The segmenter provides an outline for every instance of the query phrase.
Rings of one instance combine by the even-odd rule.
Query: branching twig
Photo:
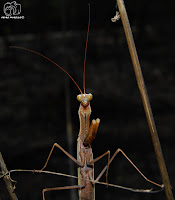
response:
[[[1,151],[0,154],[0,167],[2,171],[3,177],[5,183],[10,196],[12,200],[18,200],[18,199],[14,191],[14,188],[11,182],[11,180],[9,176],[9,172],[8,171],[5,163],[2,156]]]
[[[132,33],[127,14],[125,6],[123,0],[117,0],[117,3],[122,22],[126,37],[128,45],[129,50],[131,57],[138,85],[140,92],[144,108],[152,139],[159,166],[163,182],[165,186],[165,190],[166,194],[168,200],[174,200],[172,191],[167,171],[160,143],[155,124],[149,99],[143,77],[138,57],[133,37]]]
[[[165,188],[164,187],[162,184],[162,188],[158,190],[148,189],[136,189],[123,186],[112,184],[108,183],[108,184],[104,182],[95,181],[81,178],[79,178],[76,176],[71,175],[67,174],[60,173],[49,171],[33,170],[20,169],[16,169],[12,170],[9,170],[11,171],[7,172],[1,176],[0,177],[1,178],[7,175],[9,175],[10,178],[10,174],[16,172],[23,172],[40,173],[50,174],[52,175],[63,176],[76,179],[82,179],[87,181],[91,181],[92,183],[97,184],[95,183],[107,186],[109,186],[121,189],[126,190],[133,192],[146,193],[156,193],[161,191]]]

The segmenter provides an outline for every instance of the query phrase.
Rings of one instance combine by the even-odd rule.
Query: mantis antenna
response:
[[[10,48],[15,48],[24,50],[37,54],[42,57],[48,60],[54,64],[67,74],[72,80],[79,90],[81,94],[83,94],[82,90],[80,88],[77,83],[69,73],[63,68],[55,62],[49,58],[38,52],[27,48],[15,46],[10,46]],[[89,17],[88,28],[86,42],[85,52],[84,63],[83,81],[83,85],[84,93],[85,95],[85,66],[86,62],[87,48],[88,40],[89,36],[90,22],[90,3],[89,6]]]
[[[89,17],[88,26],[87,35],[86,42],[85,53],[84,62],[84,66],[83,79],[83,83],[84,95],[85,93],[85,68],[86,62],[87,48],[88,40],[89,36],[90,22],[90,3],[89,6]]]
[[[42,57],[43,57],[48,60],[54,64],[67,74],[72,80],[79,90],[81,94],[83,94],[82,91],[76,82],[70,74],[64,69],[59,65],[49,58],[40,53],[33,50],[28,49],[23,47],[14,46],[10,46],[10,48],[14,48],[21,49],[34,53],[40,55]]]

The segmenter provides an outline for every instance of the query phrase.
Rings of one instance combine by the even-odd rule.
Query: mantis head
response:
[[[88,106],[90,101],[92,100],[93,96],[90,92],[89,94],[81,94],[77,95],[77,99],[80,103],[81,101],[81,104],[85,107],[87,107]]]

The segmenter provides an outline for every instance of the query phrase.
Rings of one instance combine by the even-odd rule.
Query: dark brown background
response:
[[[38,56],[25,51],[9,48],[10,45],[22,46],[35,50],[46,55],[65,68],[75,79],[82,89],[83,62],[88,18],[88,1],[75,0],[29,1],[16,1],[22,5],[22,15],[26,16],[24,20],[0,20],[0,113],[0,150],[9,169],[21,168],[26,169],[40,169],[44,163],[53,143],[56,142],[69,151],[66,132],[65,91],[66,75],[50,62]],[[86,68],[86,90],[94,95],[91,105],[92,109],[92,118],[100,118],[101,122],[97,137],[92,146],[95,158],[108,150],[113,154],[119,146],[130,157],[146,176],[157,182],[161,183],[161,179],[145,116],[135,78],[121,22],[112,23],[110,19],[115,13],[115,1],[91,1],[91,21]],[[175,5],[174,1],[158,1],[134,0],[125,2],[134,36],[138,53],[149,95],[164,155],[173,189],[175,185],[175,174],[174,149],[175,89],[174,66],[175,62],[174,49],[175,44],[173,28],[175,24],[174,16]],[[42,188],[68,185],[72,184],[68,178],[43,175],[36,175],[25,173],[14,173],[11,178],[17,180],[16,193],[20,200],[35,200],[42,199]],[[111,165],[109,175],[109,182],[131,187],[148,188],[152,187],[137,173],[120,154]],[[106,199],[135,200],[140,199],[161,200],[165,199],[164,192],[157,194],[147,194],[133,193],[103,186],[96,186],[96,199]],[[71,114],[73,126],[73,154],[76,158],[76,140],[79,129],[78,110],[79,104],[75,98],[79,92],[71,80],[69,82],[71,105]],[[47,169],[59,172],[70,173],[67,158],[62,152],[56,149]],[[46,199],[71,199],[69,192],[65,191],[46,193]],[[96,164],[95,175],[96,177],[108,159],[104,159]],[[1,180],[0,199],[5,200],[9,198],[4,189]],[[2,8],[6,1],[2,0],[0,4],[0,16],[4,15]],[[76,167],[73,174],[76,175]]]

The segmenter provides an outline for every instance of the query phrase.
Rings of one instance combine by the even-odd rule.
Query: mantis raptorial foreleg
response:
[[[75,185],[73,186],[67,186],[61,187],[47,188],[43,189],[42,193],[43,197],[43,200],[45,200],[45,192],[52,191],[62,190],[73,189],[80,189],[84,187],[84,186],[79,185]]]
[[[82,167],[82,164],[79,162],[71,155],[58,144],[57,143],[53,143],[55,144],[53,145],[48,157],[44,166],[41,170],[42,171],[45,169],[48,163],[54,149],[56,147],[60,149],[62,151],[72,160],[80,167]]]
[[[105,172],[107,169],[108,171],[109,166],[115,157],[120,151],[122,154],[129,162],[137,171],[145,180],[157,186],[162,188],[164,186],[162,185],[161,185],[147,178],[138,168],[125,153],[119,148],[115,151],[115,152],[113,156],[111,158],[107,164],[98,176],[95,181],[96,182],[98,182],[102,176]]]
[[[87,144],[91,144],[94,139],[95,139],[97,132],[100,122],[100,119],[98,118],[95,120],[93,119],[89,128],[89,131],[84,141],[85,146]]]

